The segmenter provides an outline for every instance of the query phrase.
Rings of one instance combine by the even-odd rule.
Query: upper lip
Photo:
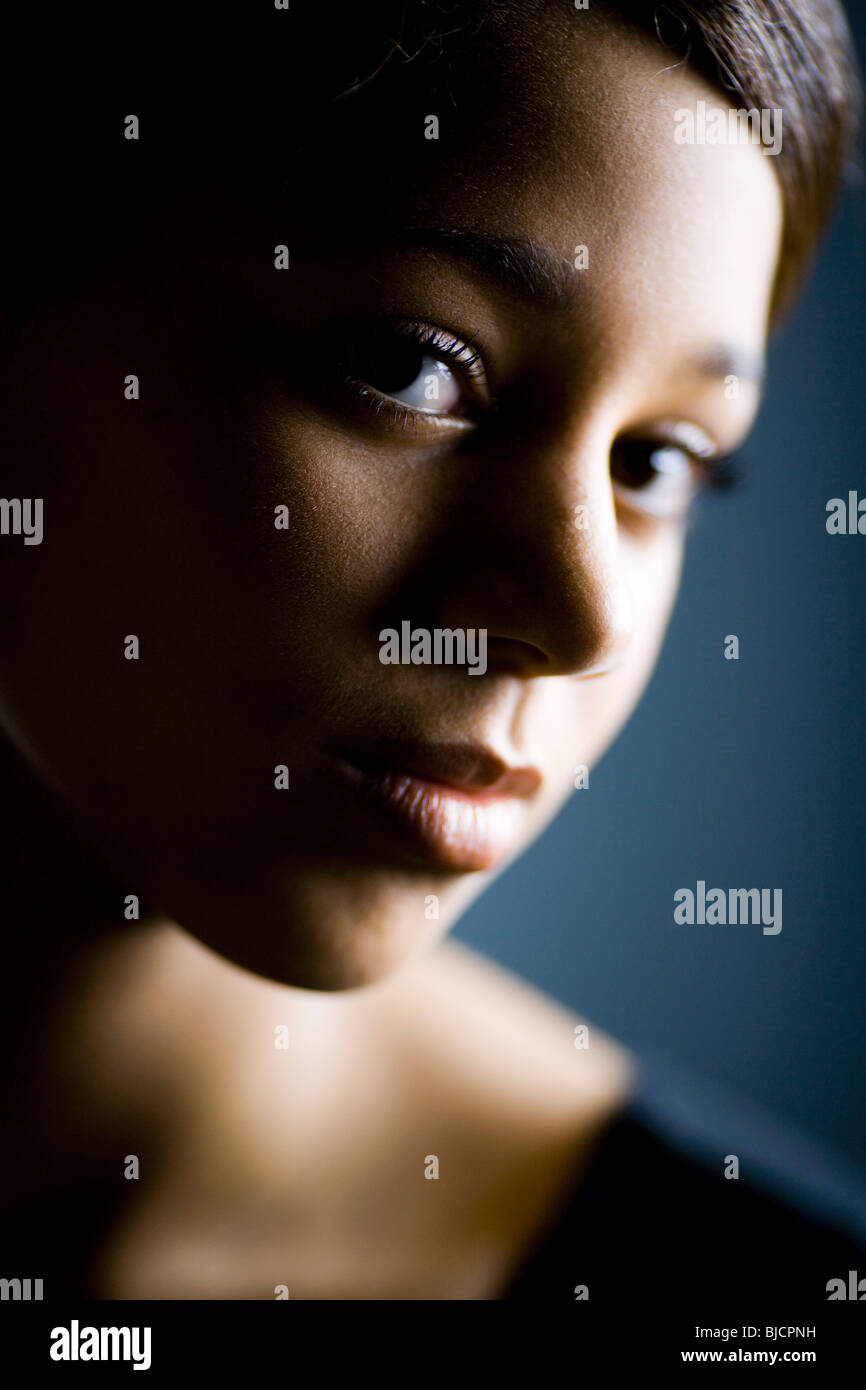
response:
[[[512,765],[492,749],[480,743],[442,743],[388,740],[347,753],[346,758],[361,770],[372,772],[400,772],[467,792],[483,792],[489,795],[527,797],[536,792],[542,783],[542,774],[532,765]]]

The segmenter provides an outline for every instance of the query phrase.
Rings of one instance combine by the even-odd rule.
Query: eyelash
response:
[[[738,485],[745,471],[746,465],[739,451],[735,450],[723,455],[711,455],[697,453],[675,439],[666,437],[634,436],[616,442],[612,451],[612,464],[617,450],[630,447],[649,455],[664,450],[674,450],[686,457],[699,473],[703,487],[717,491],[728,490]],[[641,488],[637,487],[633,491],[640,492]]]
[[[728,491],[739,486],[748,470],[748,461],[736,450],[725,455],[702,461],[706,477],[706,486],[713,491]]]
[[[481,347],[471,337],[463,339],[449,330],[416,321],[406,321],[389,325],[389,332],[395,337],[404,337],[420,350],[443,361],[474,390],[476,403],[480,404],[481,384],[486,382]],[[415,427],[449,429],[465,427],[471,416],[457,417],[423,411],[396,400],[351,373],[345,372],[342,380],[373,418],[405,431]],[[669,438],[649,438],[640,441],[652,452],[666,447],[679,449],[696,466],[703,488],[712,491],[728,491],[740,484],[747,465],[738,451],[714,457],[702,456]],[[634,488],[636,495],[642,489]]]
[[[479,346],[472,338],[462,339],[448,330],[417,322],[395,323],[391,328],[392,336],[405,338],[419,350],[444,361],[471,388],[474,382],[476,402],[480,404],[480,388],[485,379],[482,354]],[[420,423],[425,427],[452,429],[458,424],[454,417],[423,411],[395,400],[368,383],[349,373],[345,373],[342,380],[365,405],[377,421],[383,419],[405,430]],[[464,422],[472,417],[460,417]]]

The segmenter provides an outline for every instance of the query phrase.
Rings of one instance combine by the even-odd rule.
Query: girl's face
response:
[[[578,13],[552,11],[541,24],[488,31],[440,89],[394,98],[384,77],[344,103],[345,120],[307,185],[276,179],[193,183],[154,209],[152,223],[81,292],[35,310],[4,371],[12,429],[5,448],[7,497],[44,499],[43,543],[1,535],[3,726],[63,796],[145,910],[164,913],[237,963],[289,984],[334,990],[376,979],[442,932],[492,876],[533,841],[574,788],[576,767],[593,767],[636,703],[658,654],[678,582],[687,502],[706,452],[721,455],[740,445],[752,422],[782,216],[773,163],[758,147],[677,144],[675,110],[723,100],[651,42]],[[465,664],[384,663],[382,632],[413,630],[467,632]],[[289,268],[276,268],[279,245],[289,246]]]

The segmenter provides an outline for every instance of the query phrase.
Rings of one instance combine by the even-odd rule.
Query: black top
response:
[[[865,1281],[855,1296],[866,1302],[866,1176],[767,1114],[668,1061],[646,1057],[640,1060],[639,1081],[632,1100],[603,1131],[587,1164],[580,1168],[557,1212],[500,1298],[573,1302],[578,1286],[585,1286],[590,1308],[621,1311],[639,1301],[642,1310],[670,1316],[679,1307],[703,1308],[717,1317],[726,1309],[757,1318],[776,1304],[787,1319],[833,1307],[827,1281],[841,1278],[850,1301],[852,1282]],[[732,1155],[739,1160],[739,1177],[727,1177]]]

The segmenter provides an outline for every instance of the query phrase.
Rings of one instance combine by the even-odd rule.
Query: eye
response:
[[[358,384],[372,388],[381,395],[415,410],[438,414],[448,414],[458,411],[463,401],[464,394],[461,384],[447,363],[410,338],[394,334],[387,336],[378,334],[366,341],[349,345],[342,360],[347,371]]]
[[[486,377],[479,353],[472,345],[447,330],[413,322],[387,322],[372,320],[345,326],[337,358],[343,384],[352,391],[355,402],[381,426],[396,425],[422,434],[425,429],[473,427],[479,406],[487,401]]]
[[[697,452],[673,442],[639,438],[624,438],[616,441],[611,451],[610,471],[615,493],[629,509],[663,519],[680,519],[685,517],[695,496],[706,485],[720,485],[728,460],[709,456],[709,446]]]

